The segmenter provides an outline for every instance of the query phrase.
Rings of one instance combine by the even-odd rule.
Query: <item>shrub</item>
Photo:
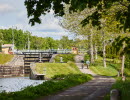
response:
[[[126,68],[130,68],[130,54],[126,54],[125,65]]]
[[[86,54],[85,53],[84,60],[85,61],[86,61],[90,59],[90,55]]]
[[[66,62],[70,61],[74,62],[74,58],[75,54],[60,54],[55,57],[55,62],[60,62],[60,57],[62,57],[64,63],[68,63]]]

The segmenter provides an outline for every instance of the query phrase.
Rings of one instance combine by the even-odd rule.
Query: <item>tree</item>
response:
[[[68,36],[62,36],[62,38],[60,40],[60,47],[63,49],[70,49],[72,46],[73,41],[69,40]]]
[[[102,16],[101,15],[105,13],[106,13],[107,9],[109,9],[111,6],[119,4],[123,7],[125,7],[125,9],[122,9],[116,12],[115,13],[116,20],[119,20],[123,26],[124,30],[127,30],[125,29],[130,28],[130,0],[45,0],[25,0],[25,5],[27,9],[28,14],[28,18],[30,18],[30,21],[28,21],[32,24],[30,25],[34,25],[36,21],[36,23],[41,23],[41,21],[40,17],[42,14],[44,15],[49,12],[50,12],[51,9],[53,9],[56,16],[63,16],[64,14],[64,5],[66,4],[70,4],[69,11],[69,12],[73,11],[77,11],[78,10],[82,11],[86,8],[91,8],[95,7],[96,8],[92,14],[88,16],[83,20],[82,19],[82,24],[85,25],[89,23],[89,19],[90,21],[91,19],[93,27],[94,26],[100,26],[100,20]],[[122,21],[123,20],[125,21]]]
[[[114,40],[116,41],[113,42],[113,46],[117,48],[117,52],[120,52],[121,60],[122,63],[121,68],[121,72],[123,78],[124,76],[124,69],[125,59],[125,55],[129,53],[130,51],[129,47],[130,49],[130,37],[126,37],[128,36],[126,34],[122,34],[122,36],[120,36]]]
[[[0,34],[0,53],[2,50],[2,46],[1,48],[2,44],[3,34],[1,32]]]

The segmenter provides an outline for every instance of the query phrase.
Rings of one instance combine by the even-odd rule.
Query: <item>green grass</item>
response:
[[[0,64],[4,64],[11,60],[14,56],[9,54],[0,54]]]
[[[56,56],[54,60],[56,61],[54,62],[60,62],[60,57],[64,58],[63,59],[63,62],[66,63],[69,61],[75,62],[74,61],[75,54],[60,54]]]
[[[111,89],[118,89],[119,90],[121,95],[120,96],[120,100],[130,100],[130,77],[127,77],[125,82],[123,82],[121,78],[117,78],[117,80],[115,84],[114,83]],[[110,94],[106,95],[108,96],[105,96],[104,100],[110,100]]]
[[[6,92],[0,93],[0,100],[35,100],[41,97],[49,95],[55,93],[59,91],[64,90],[73,86],[75,86],[83,83],[88,81],[92,79],[92,76],[91,75],[81,74],[67,74],[69,75],[64,75],[63,74],[64,78],[63,80],[52,80],[44,82],[43,83],[39,85],[34,87],[32,86],[30,86],[21,91],[17,92],[5,93]]]
[[[123,82],[121,77],[118,78],[116,77],[117,82],[116,80],[116,82],[112,87],[111,89],[118,89],[120,91],[121,95],[121,98],[120,96],[121,100],[130,100],[130,94],[129,96],[130,92],[130,69],[126,68],[125,69],[124,73],[126,77],[126,81],[124,82]],[[110,100],[110,94],[109,94],[103,99],[106,100]]]
[[[110,61],[112,60],[108,59],[107,60],[107,67],[105,67],[107,68],[103,67],[103,63],[102,59],[103,61],[102,57],[98,57],[98,59],[94,62],[96,63],[91,64],[89,68],[95,73],[99,75],[108,76],[116,76],[118,72],[119,71],[115,68],[120,67],[119,64],[114,64],[111,62]]]
[[[55,75],[65,74],[66,75],[70,73],[76,74],[80,74],[81,73],[77,66],[74,64],[76,63],[70,62],[66,63],[36,63],[36,71],[41,74],[45,73],[43,71],[44,67],[46,67],[46,77],[49,77],[50,78],[54,76]]]

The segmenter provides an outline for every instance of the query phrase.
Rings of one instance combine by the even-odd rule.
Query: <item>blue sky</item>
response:
[[[31,34],[34,35],[42,37],[53,37],[55,39],[59,39],[63,36],[65,35],[70,37],[73,36],[69,33],[64,30],[66,29],[63,29],[59,24],[58,26],[59,21],[57,17],[56,19],[53,15],[53,11],[52,11],[48,14],[44,16],[41,17],[42,21],[42,24],[36,24],[35,26],[31,27],[32,26],[28,24],[29,20],[28,21],[26,7],[24,5],[24,0],[0,0],[0,27],[1,29],[5,29],[5,28],[7,29],[11,27],[18,27],[16,28],[24,30],[26,31],[27,30],[33,33]]]

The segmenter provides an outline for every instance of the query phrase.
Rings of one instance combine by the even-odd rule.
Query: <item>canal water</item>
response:
[[[12,78],[0,78],[0,92],[4,91],[7,92],[12,92],[19,91],[25,88],[26,87],[31,85],[34,86],[41,84],[46,81],[44,80],[30,80],[29,77],[14,77]]]

